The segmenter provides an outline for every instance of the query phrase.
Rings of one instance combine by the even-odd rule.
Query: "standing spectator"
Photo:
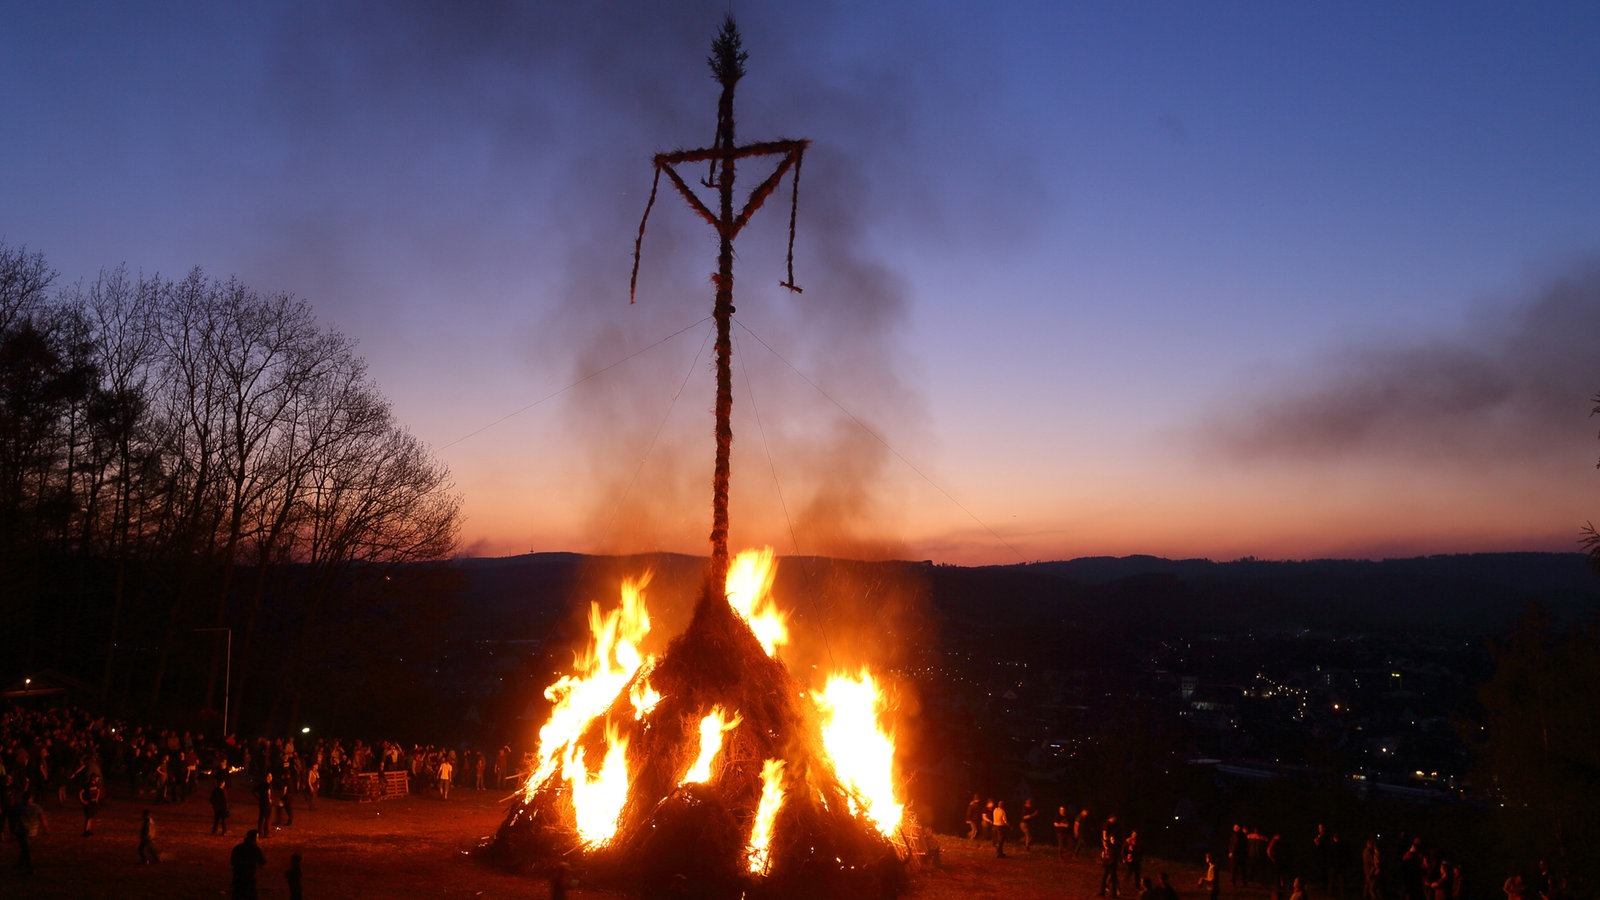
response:
[[[346,766],[346,757],[342,742],[335,741],[329,756],[335,786],[342,784]]]
[[[1089,835],[1088,831],[1089,827],[1088,823],[1089,811],[1086,807],[1081,809],[1073,822],[1072,829],[1072,837],[1073,845],[1072,855],[1075,860],[1085,847]]]
[[[1206,853],[1204,873],[1197,883],[1198,887],[1206,888],[1208,900],[1217,900],[1220,892],[1220,884],[1216,869],[1215,861],[1210,853]]]
[[[233,849],[229,858],[232,872],[232,900],[256,900],[257,896],[256,882],[257,871],[265,866],[266,859],[258,844],[258,831],[249,830],[243,841]]]
[[[155,846],[154,840],[156,829],[150,809],[143,809],[142,814],[138,846],[138,856],[141,865],[160,862],[159,854]]]
[[[272,777],[270,771],[261,775],[257,788],[258,812],[257,828],[249,834],[260,836],[269,835],[272,827],[273,796]]]
[[[306,773],[306,796],[308,809],[314,809],[315,799],[320,789],[321,779],[320,762],[313,760]]]
[[[277,808],[281,814],[283,827],[292,827],[293,820],[294,785],[286,778],[278,789]]]
[[[966,809],[966,822],[968,826],[967,838],[972,841],[978,838],[980,831],[983,814],[983,807],[980,795],[974,794]]]
[[[1053,826],[1058,852],[1058,859],[1065,860],[1068,846],[1071,840],[1072,826],[1072,818],[1068,812],[1067,807],[1063,805],[1059,807],[1053,822]]]
[[[210,804],[213,811],[213,819],[211,834],[227,835],[227,821],[230,815],[225,776],[219,776],[210,795]]]
[[[510,750],[509,745],[504,745],[497,753],[493,773],[498,788],[502,788],[507,778],[510,774],[509,770],[510,760]]]
[[[451,782],[454,774],[454,767],[448,757],[441,757],[437,772],[437,782],[441,799],[448,800]]]
[[[1135,884],[1143,884],[1142,877],[1142,868],[1144,849],[1139,839],[1137,830],[1131,830],[1123,843],[1123,861],[1130,880]]]
[[[42,808],[30,802],[21,786],[12,783],[5,788],[3,795],[5,824],[10,830],[18,845],[18,854],[16,866],[25,876],[35,874],[31,853],[31,841],[33,837],[48,831]]]
[[[1367,838],[1362,850],[1363,900],[1378,900],[1382,897],[1381,880],[1384,874],[1380,849],[1376,838]]]
[[[183,779],[181,783],[181,793],[180,800],[186,801],[193,792],[197,782],[197,775],[199,768],[199,756],[192,744],[189,744],[183,752]],[[185,739],[189,741],[189,735],[185,732]]]
[[[88,782],[79,792],[79,800],[84,818],[83,836],[89,836],[93,834],[94,821],[101,805],[103,793],[99,776],[91,775]]]
[[[1267,836],[1257,829],[1250,829],[1246,835],[1248,850],[1248,858],[1245,882],[1249,883],[1252,878],[1265,883],[1267,877],[1266,856]]]
[[[1454,892],[1451,867],[1448,861],[1440,860],[1435,871],[1431,873],[1425,873],[1427,894],[1428,900],[1450,900]]]
[[[285,874],[290,900],[302,900],[303,895],[302,880],[303,876],[302,867],[302,854],[296,852],[291,855],[290,862]]]
[[[1009,823],[1002,801],[996,801],[990,816],[990,820],[997,858],[1005,858],[1004,848]]]
[[[1039,812],[1030,798],[1025,800],[1019,819],[1019,824],[1023,839],[1025,852],[1031,853],[1035,828]]]
[[[1243,883],[1248,883],[1248,871],[1247,864],[1248,842],[1246,832],[1241,824],[1234,824],[1227,848],[1227,853],[1230,869],[1230,887],[1236,887]]]
[[[1424,872],[1428,868],[1422,838],[1416,836],[1401,856],[1400,865],[1403,890],[1407,900],[1424,900],[1425,890],[1425,877]],[[1536,893],[1542,894],[1543,890]]]
[[[481,752],[473,751],[473,761],[475,773],[475,789],[480,791],[485,789],[484,775],[485,773],[485,756]]]
[[[152,777],[153,793],[157,803],[166,803],[168,794],[169,766],[167,757],[163,754],[157,755]]]
[[[1104,822],[1101,839],[1101,851],[1102,877],[1100,896],[1109,896],[1116,899],[1119,895],[1119,884],[1118,871],[1121,858],[1121,842],[1115,815],[1111,815]]]

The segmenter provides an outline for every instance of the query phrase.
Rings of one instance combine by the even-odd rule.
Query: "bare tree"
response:
[[[365,366],[346,337],[317,327],[309,305],[288,295],[263,296],[236,282],[208,282],[197,272],[169,290],[158,330],[165,358],[161,401],[172,490],[171,533],[205,578],[181,579],[173,595],[151,702],[155,702],[180,621],[203,613],[186,607],[195,594],[183,585],[204,583],[214,599],[214,626],[228,621],[229,603],[245,595],[236,643],[235,707],[240,708],[260,654],[256,632],[275,572],[298,592],[309,580],[299,633],[314,631],[317,609],[353,565],[447,557],[456,543],[460,501],[449,494],[449,473],[395,423],[389,407],[367,381]],[[234,580],[245,565],[255,576],[242,593]],[[287,576],[288,566],[306,570]]]
[[[90,285],[76,285],[63,299],[78,308],[87,327],[99,378],[87,408],[88,439],[85,446],[81,551],[110,559],[113,569],[101,693],[110,696],[129,585],[129,565],[135,558],[148,559],[150,549],[143,539],[149,534],[150,511],[160,506],[154,495],[160,488],[158,449],[153,439],[150,418],[151,384],[158,361],[157,316],[161,281],[131,277],[124,265],[101,273]]]
[[[294,559],[308,569],[302,627],[295,653],[289,714],[292,720],[305,693],[315,649],[310,640],[317,633],[325,605],[333,596],[371,596],[371,587],[388,581],[387,570],[396,565],[445,558],[454,551],[459,535],[461,498],[454,493],[449,473],[422,444],[395,423],[387,403],[371,392],[358,392],[328,411],[341,425],[333,429],[348,439],[326,444],[309,471],[308,509],[295,538]],[[368,585],[355,584],[365,574]]]
[[[389,566],[450,556],[458,538],[460,505],[445,467],[398,424],[347,337],[318,326],[309,304],[288,294],[263,295],[234,279],[218,282],[196,269],[178,281],[132,275],[122,266],[51,296],[54,275],[40,255],[0,244],[0,649],[14,657],[61,652],[68,642],[89,667],[103,640],[102,684],[108,690],[135,658],[117,646],[147,646],[137,670],[152,713],[159,707],[171,672],[193,697],[205,665],[187,632],[199,625],[233,627],[236,670],[271,674],[278,689],[260,705],[293,704],[306,667],[348,647],[308,645],[326,603],[372,594],[371,585]],[[257,630],[270,611],[281,649],[257,666],[250,663]],[[219,652],[210,669],[214,685],[223,659]]]
[[[38,252],[29,253],[25,247],[12,248],[0,240],[0,331],[9,331],[15,323],[43,309],[48,299],[48,292],[56,277],[56,272],[49,268],[42,253]]]
[[[358,444],[389,426],[386,408],[369,400],[365,362],[353,354],[347,341],[338,334],[322,334],[305,349],[307,378],[300,382],[283,411],[281,426],[262,464],[276,474],[274,490],[263,494],[250,511],[252,518],[245,532],[246,554],[255,572],[248,599],[241,664],[247,672],[235,682],[234,703],[241,706],[263,600],[268,592],[271,574],[297,562],[293,555],[300,533],[306,531],[315,506],[312,496],[319,461],[342,446]]]
[[[221,522],[225,520],[227,491],[222,462],[226,438],[223,409],[227,401],[222,374],[224,352],[220,333],[226,328],[214,286],[197,267],[181,281],[158,285],[159,308],[156,321],[160,353],[153,402],[162,471],[161,506],[158,511],[157,557],[165,568],[167,607],[158,655],[151,671],[149,707],[159,706],[168,665],[193,596],[228,565],[218,555],[217,540]]]

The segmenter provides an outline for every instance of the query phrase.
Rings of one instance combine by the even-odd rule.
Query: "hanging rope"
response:
[[[655,201],[661,172],[661,165],[657,164],[648,201],[637,233],[630,285],[630,306],[635,302],[636,287],[641,255],[642,243],[648,217]]]
[[[803,289],[795,283],[793,267],[797,215],[798,189],[804,150],[804,144],[794,152],[794,173],[792,185],[791,210],[787,259],[787,280],[779,284],[796,293],[801,293]]]

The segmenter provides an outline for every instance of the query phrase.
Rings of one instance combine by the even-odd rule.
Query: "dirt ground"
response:
[[[548,887],[538,878],[510,874],[476,859],[474,849],[499,826],[508,797],[503,792],[456,790],[448,801],[421,795],[370,803],[321,800],[314,809],[297,808],[293,826],[277,830],[260,842],[268,862],[257,878],[262,900],[289,897],[284,875],[291,853],[302,853],[306,896],[314,898],[515,898],[531,900],[548,897]],[[119,795],[114,785],[110,802],[97,819],[94,836],[82,837],[82,816],[76,804],[45,803],[49,833],[33,839],[34,876],[24,876],[14,867],[18,847],[10,840],[0,845],[0,898],[217,898],[230,896],[229,853],[254,823],[254,798],[239,788],[232,791],[234,810],[226,837],[210,835],[211,813],[203,791],[182,804],[151,805]],[[940,865],[920,870],[903,896],[920,900],[1022,900],[1037,897],[1095,897],[1098,891],[1099,868],[1089,860],[1059,861],[1051,849],[1027,853],[1016,847],[998,860],[991,845],[940,837]],[[141,866],[137,858],[140,811],[152,809],[161,863]],[[1203,897],[1194,887],[1199,868],[1153,861],[1146,866],[1147,875],[1166,869],[1183,897]],[[568,894],[574,898],[617,898],[625,895],[577,885]],[[1265,900],[1265,890],[1224,893]],[[1123,897],[1136,898],[1136,890],[1123,890]]]

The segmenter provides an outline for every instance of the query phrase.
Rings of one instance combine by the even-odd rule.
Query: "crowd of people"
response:
[[[1202,873],[1194,887],[1214,899],[1225,889],[1264,888],[1275,898],[1309,900],[1314,889],[1332,897],[1354,897],[1359,890],[1360,900],[1463,900],[1466,894],[1461,861],[1418,837],[1401,833],[1386,839],[1375,835],[1367,838],[1357,854],[1338,832],[1320,823],[1303,841],[1288,840],[1281,834],[1234,824],[1223,849],[1204,854]],[[965,811],[966,839],[992,843],[997,858],[1005,858],[1008,843],[1029,852],[1046,847],[1062,860],[1083,858],[1099,864],[1099,896],[1117,898],[1130,895],[1142,900],[1171,900],[1179,895],[1166,872],[1145,873],[1146,844],[1136,828],[1125,827],[1114,813],[1093,821],[1090,810],[1060,805],[1050,814],[1027,798],[1015,809],[1003,801],[974,794]],[[1506,900],[1562,900],[1570,895],[1566,878],[1552,874],[1542,861],[1533,875],[1513,874],[1503,885]]]
[[[25,874],[33,873],[32,839],[72,819],[70,809],[82,815],[82,835],[92,838],[110,777],[125,780],[126,796],[150,807],[186,803],[208,783],[213,835],[228,835],[236,796],[253,796],[254,824],[231,855],[236,897],[254,896],[255,871],[265,864],[259,844],[276,830],[293,827],[296,806],[313,807],[318,799],[345,796],[352,781],[367,773],[406,772],[406,790],[448,800],[452,787],[485,790],[516,782],[518,771],[527,771],[528,755],[514,759],[508,746],[490,756],[476,749],[337,739],[211,737],[187,731],[130,725],[68,705],[39,709],[14,706],[0,711],[0,807],[5,821],[0,836],[17,846],[16,869]],[[148,807],[141,814],[136,856],[141,865],[161,863],[157,818]],[[286,877],[293,891],[299,881],[299,859],[292,859]]]
[[[1052,814],[1047,814],[1029,798],[1013,811],[1006,808],[1004,800],[985,799],[975,793],[966,810],[967,839],[990,842],[996,847],[996,858],[1006,858],[1005,847],[1013,837],[1013,828],[1024,852],[1032,853],[1035,847],[1052,847],[1058,859],[1078,858],[1087,851],[1099,859],[1101,866],[1100,895],[1118,898],[1124,893],[1124,882],[1128,885],[1127,892],[1148,900],[1178,896],[1165,871],[1151,876],[1144,873],[1145,845],[1136,829],[1123,831],[1115,815],[1108,816],[1096,831],[1086,807],[1071,811],[1063,804]]]
[[[16,869],[32,874],[31,839],[49,830],[46,806],[54,806],[59,824],[65,810],[77,808],[83,836],[93,836],[109,777],[125,778],[128,797],[155,806],[186,802],[208,781],[213,835],[228,835],[234,796],[242,790],[254,797],[255,823],[231,855],[236,896],[253,896],[254,873],[265,863],[258,843],[279,829],[293,827],[297,804],[313,807],[317,799],[351,795],[352,784],[365,775],[404,772],[407,790],[448,800],[452,789],[499,790],[525,779],[532,766],[531,753],[515,755],[508,745],[488,754],[475,749],[327,738],[212,738],[186,731],[129,725],[71,706],[37,709],[14,707],[0,711],[0,835],[17,846]],[[1358,852],[1337,832],[1322,825],[1302,840],[1242,824],[1233,825],[1224,846],[1207,855],[1196,887],[1214,899],[1225,888],[1266,888],[1276,897],[1307,900],[1314,889],[1336,898],[1360,894],[1361,900],[1462,900],[1465,890],[1461,859],[1412,835],[1368,836]],[[1100,896],[1163,900],[1178,896],[1166,872],[1144,872],[1146,844],[1137,828],[1127,827],[1113,814],[1094,820],[1089,809],[1059,805],[1051,813],[1028,798],[1016,806],[975,794],[966,809],[967,839],[992,843],[997,858],[1048,847],[1062,860],[1088,857],[1100,866]],[[1510,876],[1502,885],[1507,900],[1560,900],[1570,894],[1565,879],[1540,863],[1536,871]],[[156,816],[143,810],[136,853],[140,864],[160,864]],[[287,880],[298,885],[299,860],[292,860]]]

